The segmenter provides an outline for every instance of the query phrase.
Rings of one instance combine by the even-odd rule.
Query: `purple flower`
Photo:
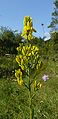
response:
[[[45,75],[41,78],[45,81],[49,79],[48,75],[44,74]]]

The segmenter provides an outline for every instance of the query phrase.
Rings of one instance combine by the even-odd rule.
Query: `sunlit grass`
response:
[[[3,75],[0,79],[0,119],[29,119],[29,107],[28,92],[24,86],[19,87],[14,76],[14,73],[12,77],[12,75],[6,76],[8,77],[3,77]],[[57,62],[53,62],[51,59],[47,64],[47,67],[41,71],[39,75],[38,73],[37,80],[38,80],[42,81],[42,77],[44,73],[48,74],[49,76],[49,80],[47,82],[43,82],[43,85],[40,91],[38,91],[36,95],[32,101],[33,105],[35,108],[35,112],[34,119],[58,119],[58,71],[57,73],[58,68],[58,64]],[[2,69],[6,67],[7,68],[12,71],[13,71],[13,70],[16,66],[14,59],[15,58],[11,56],[7,58],[6,56],[2,56],[4,57],[0,57],[0,66]],[[57,70],[56,69],[57,67]]]

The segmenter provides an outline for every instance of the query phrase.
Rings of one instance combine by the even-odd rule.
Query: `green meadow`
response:
[[[41,42],[38,38],[38,42],[36,39],[39,48],[40,47],[43,52],[41,52],[41,58],[43,61],[43,67],[41,71],[39,71],[37,76],[36,77],[37,81],[38,81],[42,82],[42,86],[40,90],[37,91],[35,96],[32,101],[32,106],[33,104],[35,114],[34,115],[34,119],[58,119],[58,53],[56,48],[56,50],[52,49],[55,47],[50,48],[51,42],[53,45],[53,40],[51,40],[45,44],[42,44],[41,46]],[[15,74],[15,68],[16,70],[18,66],[15,60],[16,54],[11,53],[7,55],[8,51],[7,49],[5,54],[1,55],[0,53],[0,119],[29,119],[29,100],[28,91],[24,85],[20,86],[18,84],[14,74]],[[49,78],[45,83],[42,79],[42,76],[45,74],[46,74],[50,77]],[[5,50],[1,49],[1,53],[3,50],[3,53],[5,52],[4,51]],[[48,50],[45,49],[47,48]]]

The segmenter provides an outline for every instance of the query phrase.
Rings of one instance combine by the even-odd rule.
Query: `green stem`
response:
[[[32,106],[31,97],[30,100],[30,119],[32,119]]]
[[[33,119],[34,115],[34,110],[32,108],[32,99],[31,92],[31,88],[30,79],[29,81],[29,101],[30,113],[30,119]]]

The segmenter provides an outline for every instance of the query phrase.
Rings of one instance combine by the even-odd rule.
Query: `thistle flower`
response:
[[[41,78],[45,81],[47,81],[49,79],[48,75],[44,74],[45,75]]]

